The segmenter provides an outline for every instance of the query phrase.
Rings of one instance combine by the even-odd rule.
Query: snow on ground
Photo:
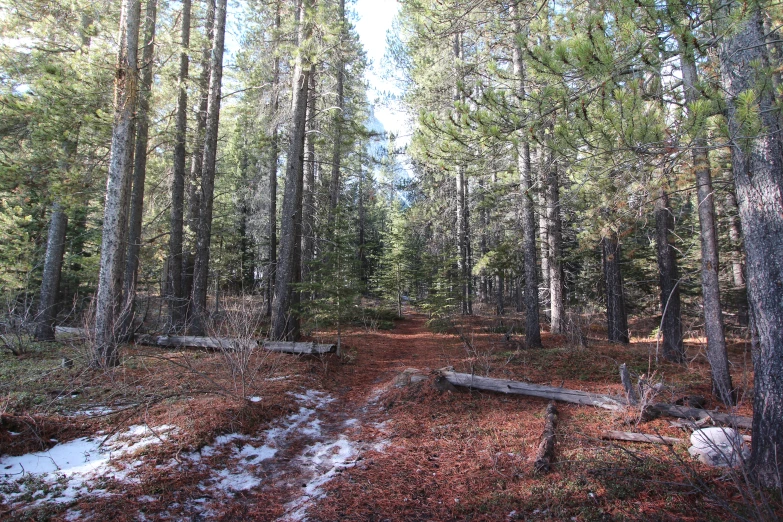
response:
[[[290,447],[293,441],[304,437],[304,449],[284,461],[296,465],[282,471],[290,478],[290,472],[303,484],[300,495],[286,505],[285,520],[303,521],[313,502],[324,495],[322,488],[337,473],[354,464],[360,449],[344,434],[325,429],[324,424],[329,422],[322,412],[336,399],[323,392],[308,390],[300,393],[291,393],[298,403],[299,409],[267,430],[254,435],[234,433],[220,435],[210,444],[195,452],[182,454],[179,460],[171,460],[155,467],[173,469],[182,465],[193,466],[209,472],[209,476],[198,485],[204,497],[187,500],[187,508],[209,519],[220,506],[220,493],[229,497],[260,486],[269,469],[266,462]],[[135,480],[129,474],[143,463],[132,458],[144,447],[166,441],[178,429],[172,426],[132,426],[123,432],[109,436],[100,434],[56,445],[48,451],[0,459],[0,494],[7,504],[52,502],[69,503],[84,495],[103,495],[107,491],[98,487],[106,478],[127,482]],[[342,422],[337,428],[340,432],[361,427],[359,419],[352,418]],[[386,441],[370,447],[379,451],[385,447]],[[66,516],[79,518],[79,512],[71,511]],[[155,501],[154,497],[149,496],[138,500]]]
[[[129,427],[126,431],[109,436],[84,437],[56,445],[48,450],[15,457],[0,458],[0,494],[9,505],[21,502],[36,504],[43,502],[68,503],[87,493],[99,494],[104,491],[92,487],[92,483],[102,478],[111,478],[119,480],[128,480],[128,470],[119,465],[120,459],[133,456],[142,448],[165,441],[177,429],[172,426],[151,427],[138,425]],[[138,464],[133,462],[131,468]]]

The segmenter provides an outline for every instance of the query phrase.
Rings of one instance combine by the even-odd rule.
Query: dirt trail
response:
[[[323,496],[322,486],[337,474],[358,464],[374,452],[382,452],[392,444],[386,424],[390,417],[377,401],[380,395],[393,386],[396,375],[408,368],[431,369],[445,366],[461,353],[455,336],[435,334],[426,329],[426,316],[419,314],[409,314],[390,331],[373,331],[349,334],[345,340],[347,362],[334,369],[327,369],[324,384],[330,399],[314,409],[310,421],[320,426],[316,433],[306,430],[292,430],[285,444],[288,449],[271,463],[267,471],[275,480],[275,486],[286,493],[286,513],[278,519],[284,521],[306,520],[308,512],[317,508],[317,503]]]

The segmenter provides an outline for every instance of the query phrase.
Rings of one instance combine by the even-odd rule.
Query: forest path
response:
[[[379,399],[385,391],[393,388],[397,376],[408,368],[414,367],[425,371],[447,365],[464,353],[456,336],[432,333],[426,326],[427,316],[414,313],[397,322],[394,330],[382,330],[353,332],[344,337],[344,361],[335,368],[328,367],[335,361],[323,360],[324,382],[328,395],[301,403],[308,418],[299,429],[288,430],[286,438],[275,443],[285,451],[271,461],[267,471],[273,480],[275,488],[286,498],[284,515],[277,520],[284,521],[309,520],[308,514],[317,510],[318,503],[325,495],[322,487],[336,475],[351,467],[365,468],[373,462],[373,454],[380,453],[393,444],[387,424],[391,417]]]

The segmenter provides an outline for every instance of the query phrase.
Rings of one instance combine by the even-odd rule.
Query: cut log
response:
[[[661,413],[670,416],[678,418],[701,420],[702,419],[709,419],[716,423],[728,426],[743,428],[748,429],[752,429],[752,418],[748,417],[716,412],[700,409],[661,403],[652,404],[652,408]]]
[[[553,400],[548,405],[545,414],[545,425],[534,465],[534,473],[544,473],[550,470],[552,461],[554,456],[555,438],[555,432],[557,421],[557,411]]]
[[[601,438],[607,440],[617,440],[635,442],[675,445],[676,444],[683,444],[687,440],[678,438],[655,435],[651,435],[639,433],[618,431],[609,430],[601,432]]]
[[[615,411],[625,411],[627,401],[623,398],[556,387],[532,384],[509,380],[492,378],[441,370],[441,375],[449,382],[455,386],[459,386],[482,390],[511,394],[525,395],[572,403],[593,406]]]

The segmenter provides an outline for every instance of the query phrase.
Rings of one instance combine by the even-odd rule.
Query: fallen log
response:
[[[557,420],[557,412],[554,401],[551,401],[546,408],[545,417],[545,426],[539,446],[534,466],[534,473],[544,473],[550,470],[552,461],[554,456],[555,438],[555,432]]]
[[[743,428],[748,429],[752,429],[752,418],[724,413],[708,411],[708,410],[668,404],[664,403],[655,403],[650,407],[661,414],[679,418],[700,420],[705,419],[709,419],[716,423],[728,426]]]
[[[257,349],[258,345],[256,341],[251,339],[246,342],[238,339],[210,337],[182,336],[165,336],[137,335],[135,341],[137,344],[167,347],[185,347],[204,348],[226,350],[237,350],[238,348]]]
[[[268,351],[295,354],[308,354],[317,355],[331,353],[335,351],[335,344],[320,344],[312,342],[294,342],[272,341],[265,341],[264,346]]]
[[[222,350],[254,350],[259,348],[258,341],[251,339],[244,339],[209,337],[181,336],[164,336],[136,335],[136,343],[138,344],[167,347],[183,347],[204,348]],[[293,354],[320,354],[331,353],[334,349],[334,345],[309,342],[264,341],[263,346],[268,351]]]
[[[87,329],[83,328],[56,326],[55,329],[55,333],[56,337],[62,337],[71,339],[78,338],[87,338]]]
[[[618,431],[609,430],[601,432],[601,438],[607,440],[618,440],[625,441],[671,445],[685,443],[685,439],[655,435],[651,435],[639,433]]]
[[[626,400],[622,398],[556,387],[532,384],[509,380],[483,377],[465,373],[459,373],[441,369],[440,374],[449,382],[455,386],[459,386],[482,390],[511,394],[525,395],[578,404],[594,406],[615,411],[626,411]]]

